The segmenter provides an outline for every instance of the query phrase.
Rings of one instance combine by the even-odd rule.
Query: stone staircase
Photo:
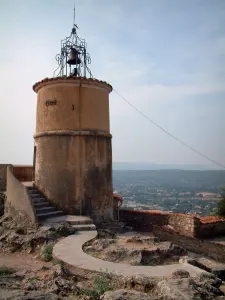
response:
[[[30,194],[34,207],[36,211],[37,217],[39,222],[44,220],[44,219],[61,216],[64,215],[63,211],[57,210],[57,208],[55,207],[46,200],[44,196],[40,194],[41,193],[34,188],[36,187],[27,187],[28,191]]]
[[[78,231],[89,231],[96,230],[96,226],[93,223],[92,219],[88,217],[72,216],[70,216],[70,219],[65,220],[74,228]]]
[[[63,211],[57,209],[54,205],[50,204],[46,198],[34,187],[32,186],[27,187],[27,188],[30,195],[35,208],[39,224],[48,224],[60,222],[65,221],[67,222],[74,228],[78,231],[83,231],[96,230],[96,226],[93,223],[92,219],[88,217],[85,216],[65,215]]]

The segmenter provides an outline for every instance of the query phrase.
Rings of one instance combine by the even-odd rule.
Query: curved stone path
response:
[[[110,262],[99,259],[85,253],[82,249],[83,244],[88,241],[96,237],[97,233],[96,231],[81,231],[83,232],[78,232],[74,235],[69,236],[63,239],[56,243],[53,249],[53,257],[59,259],[72,266],[75,266],[85,270],[113,273],[117,275],[131,276],[136,275],[143,275],[151,277],[164,277],[171,276],[172,272],[178,269],[182,269],[188,271],[192,277],[194,277],[205,271],[186,263],[182,263],[169,265],[157,266],[134,266],[126,264]]]

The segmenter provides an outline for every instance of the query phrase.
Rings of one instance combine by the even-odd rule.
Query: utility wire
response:
[[[156,126],[157,127],[172,138],[183,145],[199,155],[203,157],[213,163],[225,169],[225,165],[221,164],[221,163],[214,160],[210,158],[204,154],[200,152],[191,146],[190,146],[184,142],[180,139],[175,136],[162,127],[152,120],[138,109],[131,103],[126,99],[119,93],[114,89],[112,90],[127,103],[135,110],[145,118],[149,121],[148,122]]]

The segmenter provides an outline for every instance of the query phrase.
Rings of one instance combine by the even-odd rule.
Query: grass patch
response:
[[[55,258],[52,262],[53,267],[54,266],[57,265],[64,266],[65,264],[62,260],[56,259]]]
[[[42,254],[42,259],[47,262],[51,261],[52,259],[53,245],[51,244],[47,244],[46,246],[45,244]]]
[[[216,276],[210,273],[201,273],[200,276],[200,280],[202,281],[211,279],[215,279]]]
[[[103,273],[96,276],[93,283],[93,289],[91,290],[83,290],[83,294],[89,296],[90,298],[91,296],[93,300],[97,300],[101,298],[99,297],[104,294],[107,291],[113,290],[114,289],[113,278],[113,274]]]
[[[28,279],[28,281],[32,282],[35,281],[40,281],[40,278],[36,276],[33,277]]]
[[[3,276],[10,275],[16,272],[13,268],[8,268],[10,267],[2,266],[4,267],[0,267],[0,276]]]

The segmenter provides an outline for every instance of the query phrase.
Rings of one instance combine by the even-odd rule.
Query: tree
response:
[[[221,197],[222,197],[218,204],[217,211],[217,215],[223,217],[225,217],[225,188],[223,188],[221,192]]]

